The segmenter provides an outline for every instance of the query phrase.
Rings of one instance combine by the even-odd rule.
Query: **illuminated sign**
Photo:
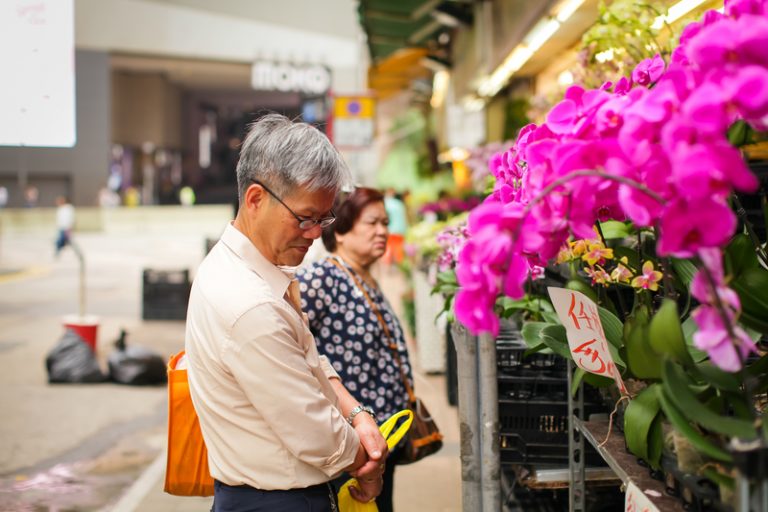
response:
[[[331,72],[327,67],[315,64],[309,65],[297,65],[264,61],[257,61],[252,65],[251,84],[254,89],[259,90],[290,92],[297,92],[316,95],[326,93],[331,87]]]

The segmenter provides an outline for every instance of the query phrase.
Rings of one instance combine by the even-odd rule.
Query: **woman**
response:
[[[328,357],[347,389],[361,404],[372,407],[379,423],[408,406],[408,397],[402,375],[406,375],[412,387],[411,370],[402,328],[391,307],[371,273],[371,267],[385,253],[388,235],[388,220],[382,193],[369,188],[358,188],[335,207],[336,221],[324,230],[322,237],[324,244],[330,255],[297,273],[302,295],[302,309],[306,313],[320,353]],[[393,474],[398,452],[397,448],[389,454],[385,469],[382,491],[376,501],[380,512],[392,511]]]

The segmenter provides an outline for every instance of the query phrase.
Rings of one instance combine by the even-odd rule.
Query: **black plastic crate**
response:
[[[669,495],[676,496],[683,502],[685,510],[693,512],[733,512],[733,508],[725,504],[721,500],[718,486],[708,478],[698,475],[687,473],[680,470],[674,457],[664,455],[661,461],[665,482],[666,490]]]
[[[146,320],[185,320],[191,287],[188,270],[162,270],[144,269],[143,274],[142,301],[142,318]]]
[[[567,361],[562,357],[555,354],[533,353],[526,356],[525,353],[528,348],[524,343],[515,341],[496,341],[497,370],[499,375],[507,375],[533,377],[567,378]]]
[[[522,464],[561,465],[568,463],[568,408],[567,401],[560,401],[539,397],[528,399],[499,399],[499,417],[501,460],[502,464]],[[607,408],[601,403],[585,402],[584,413],[587,418],[592,414],[604,412]],[[603,461],[594,449],[585,445],[586,451],[585,455],[587,464],[598,465]]]

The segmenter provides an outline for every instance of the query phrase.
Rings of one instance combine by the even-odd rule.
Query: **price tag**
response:
[[[553,287],[548,287],[548,292],[560,321],[565,327],[569,346],[573,360],[578,367],[588,372],[614,379],[621,393],[626,394],[626,388],[610,353],[598,312],[598,305],[580,292],[568,289]]]
[[[625,497],[625,505],[624,512],[658,512],[658,508],[652,503],[648,496],[641,491],[636,485],[631,482],[628,482]]]

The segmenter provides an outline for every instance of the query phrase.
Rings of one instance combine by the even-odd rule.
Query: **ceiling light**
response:
[[[485,101],[482,99],[472,95],[468,95],[462,100],[462,104],[465,110],[470,112],[474,112],[479,111],[483,109],[485,105]]]
[[[439,71],[433,76],[432,96],[430,101],[430,105],[437,110],[443,104],[448,88],[450,74],[446,71]]]
[[[584,0],[562,0],[552,11],[552,16],[562,23],[571,17],[573,13],[577,11],[579,7],[583,4]]]
[[[660,16],[656,18],[650,28],[657,30],[663,27],[665,23],[669,24],[673,23],[704,3],[707,0],[681,0],[669,8],[666,16]]]
[[[555,19],[542,19],[530,30],[524,39],[524,41],[529,49],[534,52],[540,48],[560,27],[560,23]]]

